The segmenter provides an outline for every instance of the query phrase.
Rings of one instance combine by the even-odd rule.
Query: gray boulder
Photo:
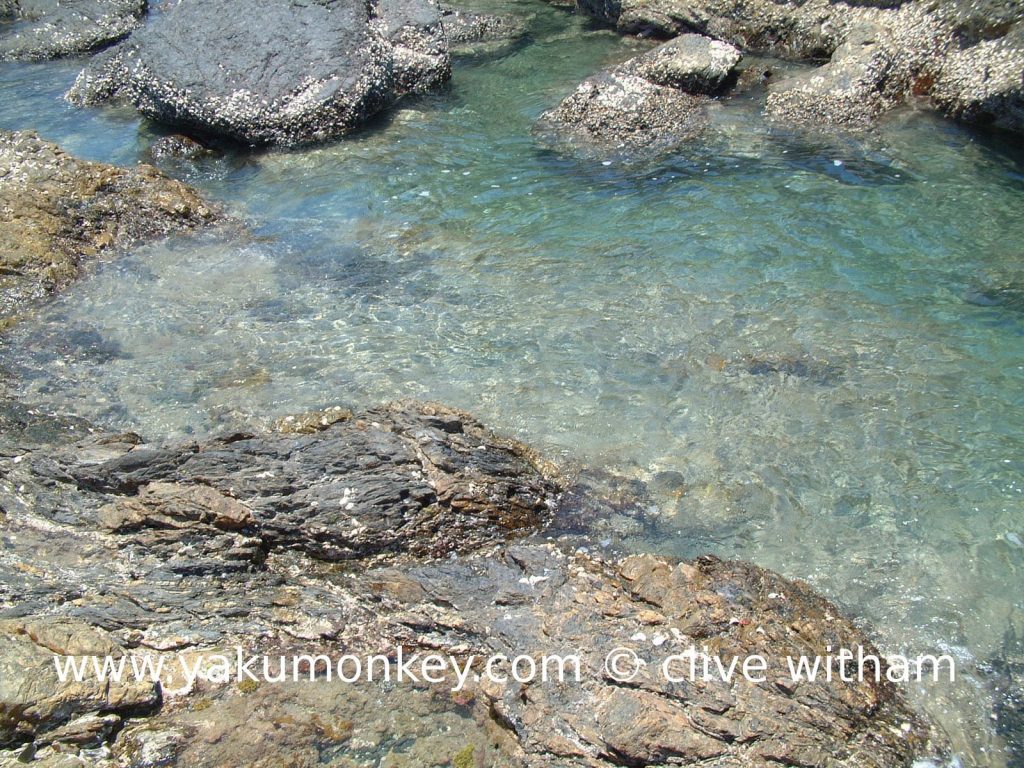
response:
[[[324,140],[351,132],[402,97],[432,89],[450,77],[450,58],[438,7],[429,0],[313,0],[304,3],[299,0],[223,0],[214,8],[200,0],[183,0],[126,41],[92,61],[81,74],[67,96],[73,103],[92,104],[115,98],[131,103],[148,118],[252,144],[297,144]]]
[[[669,37],[694,31],[729,42],[745,51],[771,54],[800,59],[828,56],[841,41],[843,30],[842,17],[849,6],[824,0],[806,0],[802,2],[786,2],[771,0],[579,0],[578,7],[585,13],[615,26],[620,31],[626,33]]]
[[[806,0],[800,3],[770,0],[578,0],[578,9],[627,33],[666,37],[693,30],[728,42],[745,51],[816,62],[828,57],[826,66],[776,82],[767,103],[767,114],[782,123],[808,127],[833,126],[860,128],[871,126],[886,112],[913,96],[929,96],[940,111],[956,120],[1024,131],[1024,42],[1024,7],[1019,0],[943,0],[933,3],[910,0]]]
[[[0,17],[21,21],[7,29],[0,40],[0,59],[22,59],[31,60],[56,58],[91,51],[113,43],[127,36],[140,24],[147,7],[147,0],[5,0],[0,6]]]
[[[700,136],[708,125],[707,107],[711,100],[708,96],[722,90],[740,59],[740,52],[728,44],[698,35],[684,35],[618,66],[589,78],[557,106],[541,115],[534,130],[540,138],[555,146],[567,146],[583,152],[617,150],[628,154],[667,150]]]
[[[1019,23],[996,38],[961,47],[964,38],[952,20],[960,18],[910,4],[895,10],[869,11],[847,31],[844,41],[833,53],[830,62],[823,67],[772,83],[766,105],[767,116],[787,124],[811,126],[832,125],[860,128],[871,127],[885,112],[905,102],[909,96],[928,96],[945,115],[963,121],[1000,126],[1018,131],[1024,129],[1024,23]]]
[[[826,65],[771,84],[765,109],[768,116],[790,124],[819,125],[825,124],[852,127],[870,127],[880,115],[903,99],[910,87],[910,72],[889,29],[879,23],[863,22],[854,27]]]
[[[715,94],[721,91],[728,81],[735,73],[735,69],[741,58],[740,52],[729,44],[697,34],[684,34],[640,56],[633,58],[620,67],[620,71],[638,76],[654,84],[673,88],[692,94]]]

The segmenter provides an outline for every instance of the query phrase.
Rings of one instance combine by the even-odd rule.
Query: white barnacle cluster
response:
[[[958,102],[965,105],[984,101],[995,96],[1006,95],[1014,91],[1020,96],[1024,79],[1024,50],[1011,46],[1004,39],[986,40],[950,56],[942,72],[941,83],[945,90],[959,92]]]
[[[353,490],[349,487],[345,487],[343,490],[343,494],[339,501],[339,506],[346,511],[352,511],[355,507],[355,499]]]

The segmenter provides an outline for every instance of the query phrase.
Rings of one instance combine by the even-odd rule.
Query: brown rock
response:
[[[221,215],[186,185],[166,177],[150,166],[123,168],[76,159],[30,132],[0,132],[0,325],[31,301],[64,287],[79,275],[84,261],[103,252],[174,232],[188,230],[215,221]]]
[[[152,709],[160,701],[157,687],[151,683],[100,681],[91,673],[81,682],[59,680],[53,657],[84,656],[120,658],[124,651],[109,635],[79,620],[62,617],[49,617],[0,621],[0,744],[30,740],[74,721],[78,725],[69,725],[55,736],[71,740],[74,735],[83,736],[83,730],[96,734],[100,720],[80,720],[81,716]]]

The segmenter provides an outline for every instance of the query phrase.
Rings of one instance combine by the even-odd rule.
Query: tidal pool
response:
[[[912,694],[948,731],[964,766],[1017,766],[995,728],[990,679],[979,666],[1001,651],[1007,630],[1024,628],[1024,215],[1024,151],[1010,141],[973,134],[908,107],[864,140],[809,138],[767,128],[758,117],[756,98],[718,111],[710,139],[673,156],[643,163],[572,159],[543,149],[529,136],[532,121],[586,76],[643,48],[540,2],[521,0],[514,7],[530,19],[530,39],[496,57],[462,60],[447,92],[411,104],[352,139],[304,151],[241,152],[163,169],[197,186],[249,225],[145,247],[104,265],[1,340],[0,362],[20,396],[157,439],[214,431],[236,423],[337,403],[363,406],[398,397],[434,399],[457,405],[554,456],[654,482],[650,525],[622,530],[614,545],[690,556],[704,552],[743,558],[808,581],[874,629],[882,650],[900,654],[949,653],[958,658],[959,683],[921,686]],[[0,64],[0,127],[32,128],[80,156],[124,164],[139,161],[159,129],[120,109],[74,110],[60,101],[80,63]]]

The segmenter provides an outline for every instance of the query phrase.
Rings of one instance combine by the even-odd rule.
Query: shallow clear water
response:
[[[257,415],[264,418],[332,403],[364,405],[406,395],[459,405],[548,452],[644,479],[674,477],[644,534],[625,535],[624,546],[689,556],[703,551],[747,559],[809,581],[872,626],[885,651],[912,654],[943,651],[959,654],[963,681],[914,692],[945,726],[966,765],[1003,766],[1005,753],[993,730],[985,679],[972,666],[998,651],[1005,629],[1021,622],[1024,546],[1024,315],[1006,306],[978,307],[963,298],[983,288],[1024,281],[1024,152],[907,109],[866,142],[813,140],[769,131],[757,117],[757,100],[719,111],[710,140],[671,158],[640,164],[571,159],[539,148],[528,132],[535,117],[596,69],[634,54],[642,44],[599,31],[540,3],[523,1],[515,8],[532,15],[530,43],[496,58],[460,62],[449,91],[413,105],[351,140],[307,151],[245,153],[164,169],[190,181],[252,226],[245,237],[232,229],[144,248],[108,264],[4,339],[1,361],[25,396],[157,438],[210,431]],[[0,128],[33,128],[79,155],[119,163],[135,163],[158,131],[124,110],[74,110],[60,101],[79,64],[0,65]]]

